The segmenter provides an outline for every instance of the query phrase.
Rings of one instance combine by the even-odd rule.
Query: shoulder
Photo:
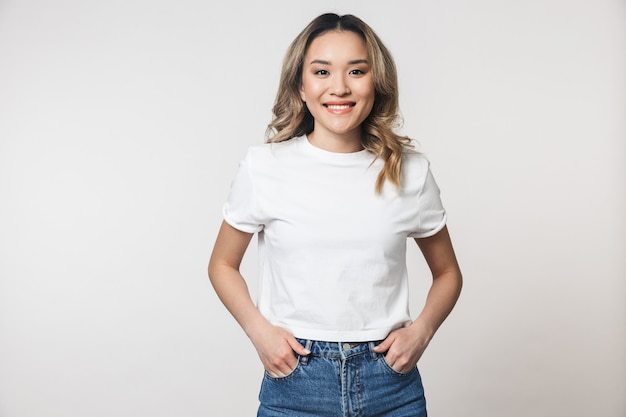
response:
[[[407,148],[403,152],[403,170],[412,171],[420,171],[424,172],[428,171],[430,166],[430,162],[424,154],[414,149]]]
[[[269,174],[278,174],[282,172],[294,163],[298,154],[298,148],[297,137],[283,142],[275,143],[268,143],[252,146],[248,148],[245,158],[241,162],[248,170],[254,176]]]
[[[271,160],[289,155],[295,152],[299,138],[295,138],[289,140],[277,143],[266,143],[249,147],[245,159],[259,162]]]
[[[406,192],[420,192],[429,181],[429,179],[432,175],[430,166],[430,162],[426,155],[416,150],[417,146],[412,149],[407,149],[403,152],[402,171],[402,183],[403,187]]]

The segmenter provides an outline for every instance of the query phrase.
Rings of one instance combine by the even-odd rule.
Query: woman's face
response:
[[[347,140],[358,140],[359,146],[361,139],[361,125],[370,113],[374,104],[375,90],[366,45],[360,36],[350,31],[329,31],[314,39],[309,46],[304,58],[302,80],[300,95],[314,118],[314,135],[317,141],[336,138]]]

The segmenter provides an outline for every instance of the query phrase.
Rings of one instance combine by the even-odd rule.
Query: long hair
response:
[[[380,193],[386,180],[399,188],[401,184],[403,151],[412,148],[409,137],[397,135],[394,130],[399,124],[398,84],[396,67],[390,52],[375,33],[365,22],[353,15],[340,15],[330,13],[317,16],[291,43],[284,58],[278,91],[272,111],[274,116],[266,132],[268,142],[280,142],[311,133],[314,128],[314,119],[300,96],[304,57],[311,42],[324,33],[331,31],[350,31],[360,36],[365,43],[372,72],[375,90],[375,98],[372,110],[362,125],[362,146],[384,161],[384,165],[379,174],[375,186],[376,193]]]

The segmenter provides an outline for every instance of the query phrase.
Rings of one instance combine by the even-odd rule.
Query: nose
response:
[[[331,94],[338,96],[344,96],[350,94],[350,89],[343,76],[337,76],[333,78],[331,88]]]

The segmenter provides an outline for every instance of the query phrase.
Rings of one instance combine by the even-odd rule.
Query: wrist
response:
[[[418,317],[409,327],[415,335],[420,338],[425,339],[428,343],[433,338],[436,331],[435,327],[430,325],[424,320]]]
[[[251,340],[255,338],[259,332],[263,333],[264,332],[263,328],[270,323],[259,313],[257,313],[248,319],[244,325],[241,326],[246,334]]]

